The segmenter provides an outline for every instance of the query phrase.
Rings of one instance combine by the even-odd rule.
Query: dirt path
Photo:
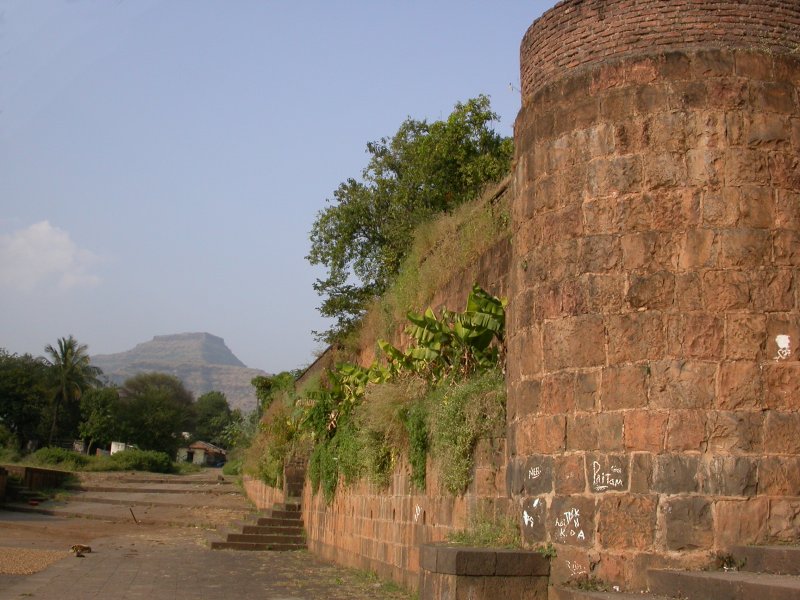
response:
[[[74,490],[66,500],[44,503],[36,508],[52,514],[0,510],[0,600],[31,598],[38,600],[90,599],[147,600],[168,600],[254,597],[285,600],[328,598],[336,600],[408,599],[408,595],[394,586],[381,584],[368,576],[319,561],[307,552],[261,552],[211,551],[207,543],[214,526],[224,526],[250,512],[249,504],[230,481],[220,481],[218,472],[180,478],[135,474],[93,474],[82,478],[80,490]],[[68,550],[74,543],[92,546],[92,552],[79,559]],[[138,524],[132,520],[130,509],[137,515]]]

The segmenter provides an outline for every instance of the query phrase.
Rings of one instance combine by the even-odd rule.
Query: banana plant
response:
[[[475,284],[468,300],[465,312],[461,313],[444,310],[440,320],[430,307],[422,315],[410,311],[407,316],[410,323],[406,331],[417,345],[403,352],[383,340],[379,341],[379,346],[387,357],[390,372],[395,375],[408,370],[436,380],[457,373],[466,377],[476,369],[485,370],[496,365],[504,345],[505,307],[507,302],[491,295]]]

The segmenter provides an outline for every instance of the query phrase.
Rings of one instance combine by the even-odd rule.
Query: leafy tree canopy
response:
[[[86,392],[81,398],[80,405],[82,418],[79,428],[80,436],[87,441],[87,455],[97,445],[107,446],[111,442],[117,439],[118,434],[121,430],[120,415],[120,402],[118,390],[114,387],[107,387],[103,388],[94,388]]]
[[[350,330],[361,316],[370,300],[384,292],[396,276],[411,243],[414,229],[418,224],[477,196],[487,183],[499,180],[508,172],[513,151],[512,141],[494,132],[489,126],[499,118],[491,111],[489,97],[483,95],[458,104],[446,120],[431,122],[406,119],[394,136],[366,144],[370,159],[359,180],[351,178],[341,184],[334,193],[332,204],[319,212],[310,234],[311,250],[307,258],[311,264],[327,267],[327,277],[316,281],[314,288],[324,299],[319,310],[323,316],[336,318],[335,325],[318,337],[330,343]]]
[[[165,452],[172,456],[183,441],[182,432],[192,430],[194,418],[193,396],[184,386],[180,379],[163,373],[142,373],[126,380],[120,391],[120,421],[124,428],[121,433],[127,442],[135,444],[143,450],[155,450]]]
[[[227,426],[231,423],[232,413],[224,393],[217,391],[211,391],[200,396],[195,403],[195,416],[196,422],[195,435],[197,439],[221,446],[227,445],[223,434]]]
[[[22,355],[12,354],[0,348],[0,423],[11,435],[15,446],[24,445],[28,440],[41,439],[47,436],[45,423],[49,408],[49,402],[52,397],[51,382],[48,366],[43,358],[35,358],[29,354]]]
[[[299,374],[295,371],[286,371],[274,375],[266,376],[257,376],[251,380],[251,384],[255,389],[256,396],[259,402],[257,409],[259,418],[266,411],[277,397],[290,393],[294,390],[295,382]]]

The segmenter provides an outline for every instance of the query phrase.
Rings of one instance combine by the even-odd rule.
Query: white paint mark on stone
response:
[[[592,465],[593,469],[592,485],[596,491],[604,491],[610,488],[621,488],[623,484],[622,478],[617,476],[621,474],[621,468],[616,467],[612,467],[610,472],[606,472],[602,471],[600,463],[594,460]]]
[[[416,505],[414,513],[414,523],[418,522],[419,519],[422,511],[420,505]]]
[[[579,563],[568,560],[566,560],[566,564],[572,576],[575,576],[587,573],[586,569]]]
[[[523,519],[525,526],[529,527],[533,527],[535,523],[535,519],[525,510],[524,512],[523,510]]]
[[[536,466],[529,469],[528,474],[529,479],[537,479],[541,474],[541,467]]]
[[[780,334],[775,337],[775,342],[778,348],[775,358],[776,361],[785,360],[789,358],[791,354],[791,344],[790,335]]]
[[[570,537],[580,540],[585,540],[585,535],[580,523],[580,512],[578,508],[573,508],[563,513],[563,518],[555,518],[555,526],[558,528],[555,535],[561,540],[565,540]]]

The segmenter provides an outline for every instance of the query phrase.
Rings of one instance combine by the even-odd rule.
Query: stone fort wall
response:
[[[429,459],[427,466],[426,490],[416,490],[410,480],[410,467],[404,463],[398,465],[386,489],[364,481],[349,487],[340,482],[333,502],[327,504],[321,491],[314,493],[307,479],[302,494],[302,511],[309,549],[321,557],[353,568],[374,571],[384,578],[392,579],[414,590],[419,584],[421,544],[445,540],[448,532],[465,528],[471,514],[514,516],[517,510],[507,492],[505,439],[480,440],[476,453],[476,466],[472,482],[465,494],[456,498],[442,489],[436,464]],[[461,311],[475,282],[496,296],[508,297],[511,250],[510,240],[506,238],[497,242],[472,264],[454,275],[433,297],[430,304],[438,312],[443,307]],[[286,494],[251,478],[245,478],[245,492],[260,510],[285,500]],[[487,191],[487,196],[506,204],[510,202],[510,177]],[[333,357],[326,353],[303,376],[302,383],[332,364]],[[359,362],[368,366],[374,359],[375,340],[364,340]],[[407,342],[399,333],[393,343],[403,346]]]
[[[516,511],[527,544],[553,543],[552,581],[560,582],[586,572],[627,588],[644,588],[647,566],[706,566],[713,554],[735,544],[800,540],[800,135],[800,6],[793,0],[728,1],[702,0],[565,0],[543,15],[527,32],[521,46],[522,108],[515,124],[516,159],[511,187],[513,236],[443,290],[435,302],[460,307],[474,280],[508,299],[508,439],[481,447],[475,482],[465,497],[449,498],[437,493],[435,468],[425,494],[412,490],[402,464],[387,491],[364,484],[340,490],[330,507],[306,485],[302,506],[311,550],[340,563],[370,569],[416,588],[420,544],[441,539],[482,504],[497,512]]]
[[[595,66],[624,56],[663,51],[675,48],[685,49],[710,47],[723,48],[753,48],[769,52],[796,53],[800,44],[800,13],[796,0],[564,0],[544,14],[526,32],[521,45],[521,83],[524,102],[550,81],[561,78],[566,71],[578,68]]]
[[[742,2],[704,1],[567,0],[533,23],[522,43],[523,106],[515,125],[516,155],[508,342],[508,487],[519,508],[521,526],[529,544],[552,542],[558,547],[552,578],[558,582],[586,572],[631,588],[644,587],[647,566],[699,566],[730,545],[800,539],[800,59],[800,3],[786,0]]]

